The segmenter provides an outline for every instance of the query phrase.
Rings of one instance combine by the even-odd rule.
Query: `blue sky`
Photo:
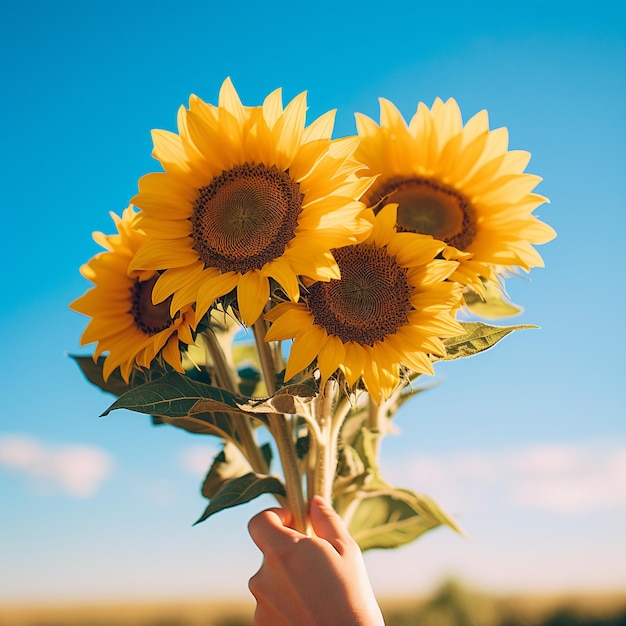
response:
[[[489,589],[577,590],[626,588],[626,430],[624,426],[624,287],[620,238],[625,231],[626,165],[626,19],[623,2],[447,2],[443,8],[413,2],[289,4],[125,1],[5,1],[0,9],[0,37],[3,135],[0,147],[0,199],[4,220],[0,267],[5,303],[0,311],[2,403],[0,414],[0,600],[241,595],[260,558],[246,532],[246,519],[272,501],[260,500],[190,528],[205,504],[197,490],[216,441],[150,425],[143,416],[120,412],[98,419],[111,398],[86,384],[66,353],[75,353],[86,320],[66,307],[88,287],[77,268],[99,250],[90,238],[93,230],[112,231],[109,211],[121,212],[137,189],[137,178],[159,166],[151,157],[151,128],[175,129],[176,110],[194,93],[213,103],[223,79],[230,75],[245,104],[260,104],[267,93],[282,85],[286,100],[308,89],[309,120],[338,107],[335,136],[354,133],[354,111],[378,117],[377,97],[390,98],[408,118],[420,100],[430,105],[436,96],[457,98],[466,119],[486,107],[493,127],[508,126],[511,146],[534,154],[528,170],[545,178],[538,190],[552,200],[537,212],[558,231],[558,239],[540,248],[547,267],[508,284],[510,296],[526,310],[516,321],[543,327],[509,337],[488,354],[438,367],[440,386],[414,400],[396,417],[402,435],[385,441],[382,468],[395,484],[428,493],[457,515],[471,539],[439,529],[404,550],[368,554],[369,571],[379,594],[423,592],[450,573]]]

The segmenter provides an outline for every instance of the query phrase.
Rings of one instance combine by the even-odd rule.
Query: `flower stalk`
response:
[[[336,469],[337,457],[337,438],[334,434],[333,421],[333,408],[337,385],[335,381],[328,380],[317,398],[316,407],[316,418],[319,428],[320,436],[316,444],[316,450],[313,495],[319,495],[332,502],[332,485]]]
[[[286,414],[269,413],[267,417],[270,431],[275,440],[282,466],[286,485],[287,502],[293,516],[295,528],[304,534],[308,533],[308,522],[302,486],[302,477],[298,465],[294,434],[291,425],[291,420]],[[259,318],[253,326],[253,332],[259,356],[263,377],[269,396],[273,395],[276,390],[276,374],[270,346],[264,339],[266,330],[264,321]]]
[[[232,417],[240,439],[237,443],[254,471],[261,474],[266,474],[268,470],[267,463],[256,441],[249,417],[233,412]],[[227,361],[221,346],[214,332],[209,329],[204,333],[207,349],[213,365],[218,384],[231,393],[238,394],[239,390],[235,381],[232,370]]]

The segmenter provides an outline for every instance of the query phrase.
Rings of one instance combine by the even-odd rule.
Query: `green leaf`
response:
[[[278,414],[293,414],[298,415],[306,419],[312,419],[312,401],[317,396],[317,391],[313,386],[306,384],[299,383],[280,388],[273,396],[263,399],[253,399],[238,405],[240,409],[248,413],[259,414],[265,414],[269,413]]]
[[[427,496],[415,494],[409,490],[389,488],[363,491],[359,495],[351,505],[352,513],[348,522],[348,529],[363,551],[375,548],[385,549],[399,547],[415,540],[427,531],[445,524],[457,532],[463,533],[452,518]]]
[[[235,441],[239,441],[239,437],[235,428],[228,414],[224,413],[206,413],[191,417],[186,416],[175,418],[164,416],[158,418],[162,424],[167,424],[187,431],[196,434],[212,435],[224,439]]]
[[[346,445],[343,440],[340,448],[337,469],[333,482],[334,503],[337,511],[342,515],[349,510],[354,499],[361,496],[365,491],[391,488],[380,476],[377,452],[382,434],[363,426],[360,430],[358,436],[353,438],[351,445]]]
[[[372,482],[372,477],[371,473],[367,471],[362,459],[358,452],[350,446],[345,446],[340,450],[336,475],[333,482],[332,490],[335,509],[338,513],[342,514],[348,509],[350,504],[362,489],[367,481]]]
[[[473,290],[465,289],[464,296],[465,303],[473,314],[484,319],[496,319],[518,315],[523,312],[523,308],[513,303],[505,297],[500,289],[491,283],[485,283],[485,297],[483,298]]]
[[[219,388],[193,380],[176,372],[170,372],[158,380],[144,384],[125,393],[103,413],[103,417],[115,409],[126,409],[157,416],[160,422],[170,424],[193,433],[214,435],[225,439],[238,440],[235,428],[229,415],[235,413],[244,414],[238,405],[247,399]],[[261,416],[251,415],[260,419]]]
[[[105,357],[101,356],[94,362],[93,357],[89,356],[69,355],[77,364],[85,376],[90,382],[104,391],[112,394],[116,396],[120,396],[131,389],[146,383],[146,382],[160,378],[167,373],[166,369],[155,363],[154,362],[150,370],[140,369],[133,369],[129,383],[127,383],[121,376],[119,368],[114,370],[105,382],[103,375],[103,368]]]
[[[461,325],[466,329],[466,334],[446,339],[443,343],[446,347],[447,355],[443,360],[452,360],[460,358],[468,357],[486,350],[492,347],[498,342],[513,331],[524,329],[538,328],[537,326],[531,325],[497,326],[490,325],[479,322],[462,322]]]
[[[268,441],[261,446],[261,452],[264,459],[266,463],[267,468],[271,468],[272,461],[273,457],[273,453],[271,444]]]
[[[203,383],[195,381],[177,372],[170,372],[160,378],[130,390],[125,393],[104,412],[102,416],[108,415],[112,410],[121,409],[126,409],[163,417],[180,418],[212,411],[241,412],[236,403],[245,399],[222,389]]]
[[[252,367],[245,367],[238,370],[239,380],[239,393],[243,396],[251,397],[259,394],[265,391],[265,385],[260,385],[261,379],[260,372]]]
[[[301,460],[305,458],[309,452],[310,448],[311,435],[307,434],[297,437],[295,444],[297,459]]]
[[[267,475],[262,475],[251,472],[237,478],[227,481],[215,495],[201,517],[194,523],[197,524],[204,521],[219,511],[242,504],[246,503],[259,496],[265,494],[273,494],[285,496],[285,490],[283,484],[278,478]]]
[[[201,492],[204,497],[208,499],[213,498],[226,483],[231,480],[246,475],[252,471],[251,466],[237,447],[236,445],[230,442],[226,442],[223,447],[222,451],[216,456],[204,480]]]
[[[356,448],[362,460],[367,471],[375,476],[379,476],[379,467],[377,455],[378,443],[381,434],[363,426],[360,436],[356,441]]]
[[[368,418],[366,407],[357,405],[349,412],[341,427],[340,438],[340,444],[343,446],[355,446],[357,440],[361,435],[361,430],[366,423]]]

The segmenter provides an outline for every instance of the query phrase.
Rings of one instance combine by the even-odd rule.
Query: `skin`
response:
[[[384,626],[384,621],[370,584],[359,547],[349,533],[343,521],[325,499],[315,496],[311,503],[309,515],[313,536],[304,535],[292,528],[292,515],[288,510],[276,508],[266,510],[253,517],[248,526],[251,537],[264,556],[261,568],[249,581],[249,587],[258,604],[254,616],[254,626]]]

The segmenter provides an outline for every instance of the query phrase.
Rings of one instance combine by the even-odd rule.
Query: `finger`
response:
[[[310,511],[310,519],[313,530],[317,536],[329,542],[340,554],[344,553],[346,548],[352,543],[352,539],[348,532],[344,522],[328,502],[319,496],[314,496],[311,502]]]
[[[293,522],[291,512],[285,509],[277,508],[272,508],[261,512],[252,518],[248,525],[248,530],[252,539],[259,549],[264,553],[271,548],[279,545],[287,539],[301,538],[301,534],[289,527],[289,524]]]

